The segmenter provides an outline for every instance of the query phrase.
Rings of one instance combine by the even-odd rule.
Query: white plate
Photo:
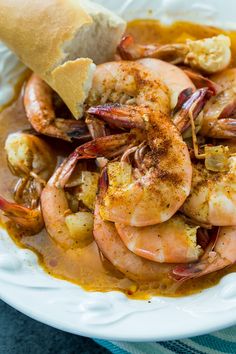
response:
[[[181,298],[172,298],[154,297],[151,302],[130,300],[122,294],[117,292],[103,293],[89,293],[70,283],[53,278],[48,275],[39,267],[36,256],[30,251],[17,248],[5,231],[1,231],[0,238],[0,297],[6,302],[27,315],[49,325],[69,332],[86,336],[116,340],[139,341],[148,341],[167,340],[193,336],[217,330],[232,325],[236,323],[236,272],[225,276],[218,285],[199,294]],[[109,6],[128,19],[151,16],[149,9],[153,9],[152,15],[166,22],[181,19],[217,25],[230,28],[235,28],[234,17],[236,10],[236,2],[232,0],[211,0],[201,1],[177,0],[149,1],[145,0],[109,1],[102,0],[97,1]],[[9,99],[12,94],[11,84],[24,68],[16,64],[17,60],[4,47],[0,45],[0,104]]]

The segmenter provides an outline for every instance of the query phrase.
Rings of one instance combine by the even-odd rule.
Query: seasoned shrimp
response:
[[[179,209],[190,192],[192,173],[192,168],[188,150],[179,133],[170,119],[143,106],[112,106],[111,105],[91,108],[89,112],[101,117],[105,120],[120,127],[128,128],[135,127],[139,128],[142,133],[145,142],[136,148],[137,166],[133,168],[129,162],[124,161],[108,162],[108,175],[109,185],[102,203],[100,210],[102,217],[107,220],[134,226],[143,226],[152,225],[166,221]]]
[[[34,135],[21,132],[9,134],[5,143],[5,148],[10,169],[16,176],[20,177],[15,189],[14,199],[17,203],[8,202],[4,198],[0,197],[0,208],[8,218],[32,234],[36,234],[43,228],[44,224],[39,204],[39,200],[41,192],[47,181],[52,174],[56,165],[56,158],[49,145],[40,138]]]
[[[55,167],[56,161],[55,155],[52,151],[49,145],[42,139],[35,135],[22,132],[16,132],[18,133],[13,133],[8,136],[5,143],[5,148],[9,165],[14,174],[21,177],[32,175],[32,177],[36,175],[41,179],[45,180],[46,182],[51,175]]]
[[[182,206],[182,211],[188,216],[202,223],[209,224],[216,226],[232,226],[236,225],[236,156],[232,156],[227,158],[228,165],[226,171],[214,172],[207,170],[201,163],[193,164],[193,175],[191,193]]]
[[[203,110],[203,114],[201,128],[199,132],[201,135],[214,138],[229,139],[236,137],[236,120],[235,116],[236,110],[236,87],[232,87],[221,92],[216,96],[213,96],[207,103]]]
[[[97,66],[93,79],[93,84],[86,103],[88,107],[110,103],[145,105],[163,114],[170,114],[169,92],[165,84],[160,80],[154,77],[153,73],[143,67],[140,63],[134,62],[123,61],[121,62],[115,62],[105,63]]]
[[[8,136],[5,143],[5,149],[7,156],[9,167],[14,174],[20,178],[15,190],[15,199],[17,203],[21,203],[34,208],[38,201],[42,189],[53,172],[56,165],[56,157],[48,144],[37,136],[21,132],[13,133]]]
[[[125,35],[122,39],[120,43],[117,48],[119,54],[123,60],[134,60],[142,58],[154,58],[164,60],[176,65],[184,62],[184,58],[185,58],[188,52],[188,48],[186,44],[179,43],[175,44],[167,44],[163,45],[157,44],[142,45],[134,42],[134,38],[130,35]]]
[[[198,262],[194,263],[188,265],[178,266],[174,268],[172,273],[174,278],[181,281],[181,282],[190,279],[200,277],[207,274],[214,272],[234,264],[236,261],[236,227],[222,227],[219,231],[216,240],[208,246],[204,254]]]
[[[86,125],[82,121],[78,121],[74,119],[68,119],[56,118],[55,112],[53,107],[52,90],[38,75],[34,74],[33,73],[26,85],[24,95],[24,105],[27,117],[32,126],[37,132],[53,137],[61,139],[68,141],[71,141],[71,138],[81,139],[85,139],[90,136],[87,129]]]
[[[230,48],[231,44],[229,36],[219,35],[214,37],[197,40],[187,40],[186,43],[169,44],[161,45],[156,44],[150,45],[142,45],[134,43],[132,36],[125,36],[118,47],[118,51],[122,59],[129,60],[133,60],[143,58],[153,58],[165,60],[173,64],[179,64],[183,63],[189,65],[194,68],[199,69],[207,73],[215,73],[225,69],[230,64],[231,56],[231,52]]]
[[[108,169],[109,185],[100,210],[104,219],[134,226],[144,226],[151,225],[168,220],[180,207],[190,192],[192,169],[188,149],[181,136],[169,117],[170,109],[167,88],[158,80],[153,78],[151,72],[147,71],[141,64],[129,62],[114,62],[99,66],[96,71],[94,81],[89,100],[93,102],[100,102],[101,97],[107,94],[107,102],[113,101],[120,93],[133,97],[132,101],[128,100],[124,105],[110,104],[89,108],[88,113],[97,117],[114,126],[125,129],[136,128],[136,136],[140,143],[144,141],[145,148],[137,151],[142,154],[142,168],[134,168],[128,163],[120,161],[108,163]],[[121,172],[127,177],[118,179]]]
[[[211,76],[211,80],[217,85],[218,89],[218,94],[212,97],[206,105],[203,111],[203,115],[202,119],[201,128],[199,133],[204,136],[215,138],[226,138],[228,139],[236,137],[236,117],[235,119],[236,111],[236,68],[232,68],[223,71],[223,72]]]
[[[78,243],[82,235],[78,231],[78,224],[81,225],[81,217],[85,220],[84,215],[79,212],[75,214],[70,210],[69,203],[66,195],[65,188],[68,181],[76,166],[78,160],[83,159],[95,158],[98,156],[115,156],[126,149],[133,137],[130,133],[114,136],[111,141],[111,137],[105,137],[99,138],[78,147],[58,168],[48,182],[41,195],[41,206],[46,229],[50,236],[62,247],[68,249],[78,247]],[[86,221],[82,226],[91,229],[92,218],[90,217],[89,225]],[[88,214],[85,219],[88,220]],[[93,215],[89,213],[91,217]]]
[[[128,249],[137,255],[156,262],[165,263],[187,263],[196,261],[201,253],[201,247],[197,245],[196,235],[197,231],[197,226],[191,226],[180,216],[176,216],[165,222],[157,225],[142,227],[136,227],[115,223],[116,230],[124,243]]]
[[[158,79],[165,83],[169,91],[171,106],[172,110],[175,107],[179,96],[181,92],[185,90],[191,88],[194,92],[195,88],[193,82],[189,78],[184,72],[184,71],[180,69],[176,66],[168,63],[164,61],[156,59],[152,59],[146,58],[148,59],[143,59],[136,61],[138,62],[148,69],[152,71],[153,77]]]
[[[94,238],[101,252],[116,268],[130,278],[134,280],[153,281],[168,274],[173,267],[173,266],[166,264],[159,264],[140,257],[129,251],[120,238],[113,223],[103,220],[100,214],[100,207],[104,192],[104,188],[106,188],[106,181],[104,185],[103,179],[106,177],[103,174],[100,181],[100,189],[95,206],[94,223]]]
[[[22,229],[26,230],[32,234],[36,234],[42,230],[44,226],[44,222],[43,220],[41,211],[39,205],[37,208],[33,209],[28,208],[24,206],[14,203],[8,201],[1,197],[0,198],[0,210],[2,210],[5,216],[6,216],[11,220],[22,227]]]

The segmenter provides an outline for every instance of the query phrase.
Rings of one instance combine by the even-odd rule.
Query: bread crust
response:
[[[76,118],[82,117],[82,105],[86,98],[92,83],[92,74],[95,69],[93,59],[96,63],[110,60],[125,28],[125,22],[114,14],[95,3],[86,0],[0,0],[0,39],[19,57],[21,61],[50,85],[62,98]]]
[[[73,61],[68,61],[64,64],[56,68],[52,73],[51,81],[51,85],[56,92],[60,92],[60,94],[64,101],[75,117],[81,117],[83,113],[83,104],[86,99],[92,84],[93,73],[96,67],[93,63],[91,59],[85,58],[80,58]]]
[[[0,38],[10,49],[16,53],[20,60],[35,72],[48,81],[51,71],[57,66],[63,63],[66,56],[62,49],[65,41],[72,39],[79,27],[92,23],[92,19],[79,5],[79,1],[67,0],[0,0]]]

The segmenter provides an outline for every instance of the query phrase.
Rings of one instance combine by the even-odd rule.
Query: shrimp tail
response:
[[[187,100],[191,97],[194,92],[193,88],[189,87],[180,92],[176,105],[173,110],[172,114],[175,115],[182,107]]]
[[[124,61],[125,60],[133,60],[135,52],[133,54],[132,52],[132,48],[133,46],[136,52],[138,48],[137,47],[134,43],[134,39],[131,35],[127,35],[122,38],[120,43],[117,48],[118,53]]]
[[[35,209],[31,209],[15,203],[9,202],[3,198],[1,196],[0,199],[0,208],[8,218],[25,229],[32,232],[32,234],[35,234],[39,232],[43,228],[44,224],[40,208]]]
[[[130,35],[128,35],[123,37],[120,43],[117,48],[118,53],[123,60],[133,60],[143,58],[152,58],[161,59],[169,62],[173,64],[180,64],[184,63],[185,56],[187,55],[189,49],[187,45],[183,43],[171,44],[167,44],[165,45],[159,44],[143,45],[135,43],[134,38]]]
[[[203,88],[208,87],[213,93],[215,95],[219,93],[221,89],[220,86],[208,78],[195,71],[194,70],[189,68],[183,67],[183,70],[188,77],[193,81],[194,85],[198,88]]]
[[[124,129],[128,129],[137,128],[141,129],[145,128],[145,124],[142,113],[146,113],[143,107],[144,112],[139,108],[141,107],[127,105],[117,104],[105,104],[107,105],[102,105],[90,108],[87,112],[92,115],[105,121],[112,126]]]
[[[208,264],[207,261],[205,261],[203,262],[194,264],[180,265],[176,266],[173,270],[172,273],[172,277],[176,280],[181,280],[181,281],[185,280],[185,281],[192,278],[199,277],[201,276],[203,271],[206,269]]]
[[[189,113],[192,108],[193,110],[193,118],[196,119],[199,114],[202,110],[207,102],[209,100],[213,93],[209,88],[201,88],[196,91],[186,100],[182,106],[182,107],[174,116],[173,120],[175,124],[181,133],[182,133],[187,129],[189,128],[190,124]]]
[[[183,265],[175,267],[172,271],[172,277],[176,280],[181,282],[181,283],[186,281],[190,279],[202,277],[203,276],[221,269],[223,269],[231,265],[232,265],[232,263],[226,259],[221,258],[216,252],[212,252],[212,253],[209,258],[195,264]]]

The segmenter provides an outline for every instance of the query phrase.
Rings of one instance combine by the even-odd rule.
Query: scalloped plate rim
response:
[[[172,340],[200,335],[225,328],[236,324],[236,290],[227,298],[219,297],[224,293],[223,289],[229,289],[233,283],[233,279],[224,277],[219,284],[212,288],[205,290],[201,294],[185,297],[171,301],[166,300],[166,304],[158,308],[133,311],[125,313],[125,309],[133,300],[128,299],[124,301],[124,316],[104,323],[91,324],[91,319],[86,322],[86,314],[95,314],[95,318],[99,317],[99,310],[101,316],[106,315],[106,310],[101,308],[86,310],[76,312],[68,311],[67,306],[60,306],[59,318],[56,316],[61,297],[71,291],[81,295],[77,300],[76,307],[83,300],[86,306],[86,299],[91,297],[94,304],[105,299],[110,299],[117,307],[116,312],[122,304],[121,297],[117,292],[104,293],[100,296],[96,296],[96,293],[87,292],[74,284],[53,278],[56,288],[37,287],[33,288],[18,285],[2,280],[0,291],[0,298],[9,305],[28,316],[38,321],[58,329],[74,334],[103,339],[141,342],[150,341]],[[147,5],[145,9],[137,11],[137,2],[130,0],[122,0],[128,7],[125,14],[128,18],[141,13],[149,16],[148,12],[152,3],[155,8],[154,14],[159,16],[167,23],[174,19],[181,19],[176,12],[176,18],[173,9],[181,6],[181,10],[184,16],[196,17],[196,22],[200,18],[202,23],[214,23],[226,28],[236,28],[236,22],[233,22],[233,11],[226,13],[226,2],[232,9],[234,5],[236,12],[236,2],[229,0],[225,0],[222,5],[222,0],[210,0],[206,1],[200,0],[195,0],[191,2],[184,0],[139,0],[139,4]],[[59,303],[42,302],[42,298],[49,299],[53,291],[58,293]],[[203,306],[201,312],[195,308],[202,299],[203,303],[207,298],[211,308],[210,312]],[[118,9],[121,0],[115,0],[108,5]],[[26,300],[33,292],[35,297],[31,302]],[[32,262],[32,266],[37,275],[37,266]],[[220,310],[214,310],[214,302],[219,306]],[[152,300],[159,299],[169,299],[155,296]],[[96,0],[98,2],[107,4],[106,0]],[[228,304],[228,308],[224,311],[223,304]],[[158,8],[157,3],[162,4],[162,9]],[[21,261],[28,267],[28,261]],[[10,246],[11,250],[14,254],[14,247]],[[51,305],[51,311],[46,311]],[[67,323],[73,320],[77,323]],[[182,305],[186,300],[186,306]],[[0,236],[0,247],[2,241]],[[193,10],[191,16],[191,6]],[[145,329],[142,328],[145,323]]]
[[[85,330],[56,323],[55,323],[50,319],[32,312],[27,306],[19,306],[15,304],[15,302],[10,301],[7,296],[2,296],[0,289],[0,299],[13,308],[25,315],[39,322],[59,330],[76,335],[97,339],[121,341],[136,342],[168,341],[181,339],[193,337],[213,332],[227,328],[236,324],[236,315],[234,320],[227,320],[222,322],[222,323],[203,326],[202,329],[191,329],[187,331],[185,330],[178,330],[174,333],[160,336],[156,335],[153,336],[145,335],[145,337],[139,338],[135,336],[128,336],[116,334],[117,335],[101,335],[97,333],[96,329]]]

